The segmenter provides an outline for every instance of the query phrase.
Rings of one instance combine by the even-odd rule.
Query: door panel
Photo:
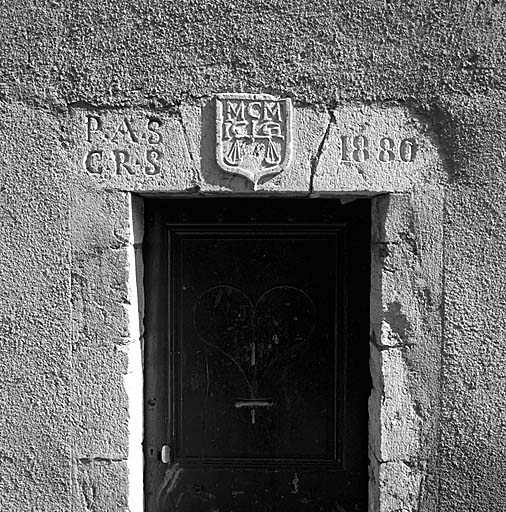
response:
[[[174,364],[177,374],[175,385],[175,438],[179,441],[175,455],[185,462],[198,460],[216,464],[236,462],[244,466],[259,459],[282,462],[297,459],[336,462],[336,349],[339,345],[336,341],[337,235],[333,233],[317,235],[305,234],[292,227],[281,233],[225,229],[208,233],[171,230],[175,276],[173,293],[178,336]],[[317,269],[306,266],[314,250],[322,255]]]
[[[206,201],[206,205],[174,200],[171,208],[156,202],[147,208],[149,234],[147,240],[147,287],[156,286],[159,291],[147,295],[147,304],[155,313],[147,315],[146,350],[146,486],[147,506],[149,511],[319,511],[366,510],[367,497],[367,427],[366,404],[369,387],[367,331],[368,316],[355,319],[369,309],[359,301],[368,301],[368,213],[368,205],[363,205],[358,222],[352,215],[359,209],[338,207],[334,201],[319,201],[318,212],[310,201],[294,201],[280,213],[266,207],[275,204],[272,200]],[[170,446],[170,460],[165,464],[157,458],[161,444]],[[349,259],[349,250],[358,244],[364,253]],[[150,264],[167,266],[163,271],[150,269]],[[350,369],[362,378],[349,377]]]

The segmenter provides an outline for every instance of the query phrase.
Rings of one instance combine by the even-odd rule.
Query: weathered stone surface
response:
[[[289,169],[270,180],[266,180],[259,190],[278,192],[304,192],[311,191],[314,170],[320,149],[330,122],[330,115],[325,111],[320,111],[307,108],[294,109],[294,126],[295,130],[294,137],[294,153],[293,160]]]
[[[91,459],[95,458],[120,459],[126,460],[128,456],[128,402],[124,387],[123,378],[127,370],[127,360],[119,350],[112,347],[84,347],[74,350],[73,357],[74,383],[72,391],[72,422],[75,437],[73,448],[74,457]]]
[[[373,388],[370,399],[370,448],[374,481],[382,481],[378,491],[370,492],[375,501],[371,505],[371,510],[398,510],[390,494],[397,492],[388,480],[392,477],[390,464],[409,465],[410,472],[404,471],[409,490],[400,498],[406,510],[416,510],[420,499],[429,492],[427,484],[422,487],[419,472],[435,471],[434,452],[437,439],[440,379],[441,317],[439,312],[443,279],[443,191],[438,185],[413,189],[410,193],[377,196],[373,203],[371,306],[371,371]],[[377,475],[391,475],[384,478]]]
[[[216,161],[215,109],[214,101],[209,101],[201,107],[182,107],[181,113],[186,132],[193,161],[198,165],[200,179],[198,183],[199,189],[203,192],[220,192],[253,193],[254,185],[246,178],[225,172],[219,167]],[[292,192],[309,193],[311,185],[312,168],[330,120],[329,114],[324,110],[315,110],[307,108],[295,108],[293,113],[294,117],[294,129],[293,140],[294,152],[290,167],[276,175],[267,177],[260,181],[257,187],[257,192]]]
[[[425,475],[422,472],[404,462],[389,462],[380,466],[379,476],[380,496],[380,501],[379,510],[387,512],[414,512],[419,509],[420,501],[420,488]]]
[[[90,459],[82,458],[75,462],[73,467],[74,479],[74,493],[75,497],[74,501],[73,510],[77,512],[102,511],[110,511],[125,512],[129,510],[128,505],[128,497],[123,483],[127,477],[127,470],[126,463],[120,460],[102,459]]]
[[[73,335],[72,366],[73,374],[72,400],[73,458],[85,461],[81,476],[84,480],[81,484],[86,510],[112,509],[126,510],[128,492],[127,463],[129,456],[130,421],[129,396],[124,382],[134,355],[128,353],[128,347],[134,342],[131,330],[130,307],[133,301],[129,287],[130,265],[129,251],[132,243],[132,228],[130,216],[130,196],[124,192],[111,190],[103,191],[101,184],[77,173],[73,178],[71,220],[72,252],[72,270],[71,274]],[[115,462],[111,468],[104,461],[121,461],[125,462],[116,475],[109,474],[119,465]],[[108,481],[113,477],[115,489],[108,489]],[[81,492],[76,497],[81,504]],[[91,461],[101,461],[97,466]],[[142,388],[142,380],[136,384]]]
[[[417,405],[411,393],[411,379],[410,370],[406,363],[402,349],[383,350],[379,356],[373,351],[371,357],[380,357],[383,384],[383,392],[381,398],[381,437],[379,450],[380,460],[388,462],[416,460],[420,455],[420,437],[422,420],[417,412]]]
[[[189,189],[197,184],[194,165],[191,160],[184,131],[179,117],[175,112],[132,110],[104,111],[76,109],[71,109],[66,126],[66,138],[64,142],[74,169],[104,188],[114,188],[122,190],[154,190],[177,191]]]
[[[403,107],[357,106],[341,107],[333,111],[333,121],[322,149],[313,183],[313,190],[317,192],[336,191],[378,193],[410,191],[417,183],[438,183],[441,179],[442,169],[437,148],[432,139],[426,120]]]
[[[104,189],[151,191],[254,192],[254,184],[244,177],[225,172],[216,162],[216,147],[215,108],[214,101],[207,101],[202,107],[182,106],[179,111],[162,112],[134,111],[87,111],[80,109],[72,110],[65,128],[68,134],[65,142],[76,177],[81,187],[72,194],[77,202],[86,200],[83,192]],[[274,176],[268,176],[260,181],[257,187],[257,191],[309,193],[314,163],[331,118],[325,110],[294,109],[294,151],[291,166]],[[100,229],[101,222],[95,222],[93,229]]]

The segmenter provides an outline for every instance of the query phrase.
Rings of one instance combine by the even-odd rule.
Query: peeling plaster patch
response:
[[[406,332],[410,329],[410,324],[407,319],[406,315],[401,311],[402,308],[400,302],[392,302],[387,305],[387,309],[384,313],[384,319],[390,326],[392,332],[396,334],[400,337],[401,341],[405,340]]]
[[[381,345],[387,347],[396,347],[407,345],[407,336],[411,328],[411,325],[406,316],[402,311],[402,305],[398,302],[392,302],[387,304],[387,305],[383,312],[383,319],[381,323]]]
[[[406,246],[410,249],[413,254],[413,255],[418,256],[419,253],[417,241],[415,236],[410,230],[409,232],[399,233],[399,237]]]
[[[390,324],[383,320],[381,326],[381,345],[389,347],[394,347],[402,345],[403,341],[399,334],[393,331]]]

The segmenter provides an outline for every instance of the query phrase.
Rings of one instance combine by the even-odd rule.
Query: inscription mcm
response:
[[[130,117],[124,116],[112,122],[107,120],[103,116],[95,114],[88,114],[86,122],[86,141],[93,146],[86,154],[84,161],[84,166],[88,173],[95,175],[101,175],[105,173],[112,173],[118,176],[124,175],[131,176],[141,174],[152,176],[160,174],[163,157],[163,153],[160,148],[164,140],[162,131],[163,123],[160,119],[153,117],[148,118],[134,124]]]
[[[223,171],[244,176],[254,184],[255,188],[260,180],[267,176],[277,174],[287,169],[291,163],[293,148],[293,117],[291,100],[287,98],[283,99],[264,94],[249,94],[230,93],[217,95],[216,100],[216,161]]]

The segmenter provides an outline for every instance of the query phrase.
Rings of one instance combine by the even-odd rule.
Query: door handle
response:
[[[170,464],[171,462],[171,458],[172,454],[171,451],[171,447],[168,445],[164,444],[161,449],[161,459],[162,463],[166,464]]]

